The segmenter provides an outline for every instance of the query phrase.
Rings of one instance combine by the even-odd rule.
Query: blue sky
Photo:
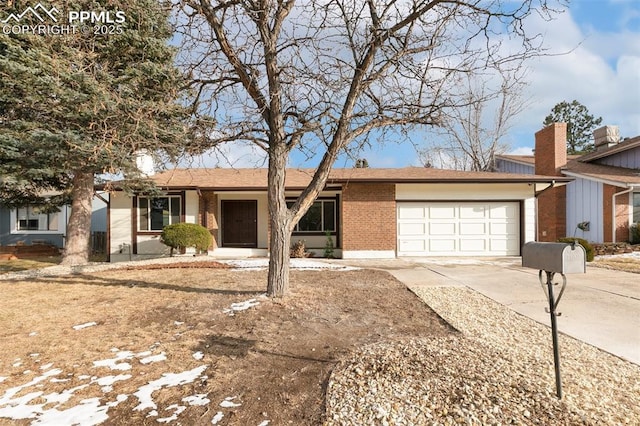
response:
[[[622,137],[640,136],[640,0],[573,0],[567,9],[550,22],[534,19],[529,23],[533,29],[544,34],[546,45],[556,52],[572,52],[564,55],[539,58],[529,63],[529,85],[526,95],[530,102],[529,107],[512,121],[512,131],[504,141],[510,146],[508,153],[530,154],[534,144],[534,133],[541,129],[543,120],[557,103],[576,99],[587,107],[592,114],[603,118],[603,125],[618,125]],[[368,159],[370,167],[399,167],[420,165],[415,150],[411,144],[398,144],[391,141],[383,145],[374,145],[359,156]],[[193,166],[228,166],[230,162],[234,167],[253,167],[262,165],[257,159],[264,156],[249,145],[230,144],[222,148],[225,154],[214,159],[194,162]],[[317,164],[317,159],[308,160],[304,155],[293,154],[289,166],[298,167],[309,167]],[[342,157],[336,162],[335,167],[353,167],[353,161]],[[413,136],[414,142],[420,144],[420,134]]]

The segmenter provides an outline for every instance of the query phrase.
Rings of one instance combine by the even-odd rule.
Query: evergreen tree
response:
[[[168,21],[168,10],[155,0],[129,1],[84,1],[53,4],[60,10],[124,11],[126,17],[121,33],[95,34],[91,31],[72,34],[22,35],[0,34],[0,177],[0,200],[13,206],[44,202],[39,196],[45,191],[59,191],[61,195],[49,201],[52,205],[71,201],[72,208],[68,226],[64,264],[86,263],[89,251],[91,208],[95,175],[107,172],[135,176],[135,152],[142,149],[174,156],[183,148],[186,111],[177,101],[180,93],[181,77],[174,65],[174,50],[166,43],[173,33]]]
[[[562,122],[567,124],[567,150],[568,154],[579,154],[591,151],[594,149],[592,141],[592,133],[602,122],[602,117],[595,118],[584,105],[574,99],[571,103],[564,101],[559,103],[554,106],[551,112],[544,120],[543,125],[546,126],[556,122]]]

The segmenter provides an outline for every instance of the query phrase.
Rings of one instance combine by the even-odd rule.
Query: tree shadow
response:
[[[181,285],[144,281],[140,280],[118,279],[111,277],[107,278],[98,276],[80,273],[71,275],[51,277],[22,278],[3,280],[6,282],[27,281],[35,283],[49,284],[54,283],[64,285],[71,285],[75,284],[105,287],[120,287],[134,289],[138,289],[143,288],[191,293],[230,295],[259,295],[265,292],[258,290],[220,289],[204,287],[193,287],[186,285]]]
[[[217,335],[213,334],[208,336],[193,349],[197,351],[215,356],[246,357],[250,351],[255,353],[259,353],[265,355],[294,359],[303,361],[325,363],[337,363],[336,359],[324,359],[282,352],[277,352],[256,348],[257,340],[233,337],[224,335]]]

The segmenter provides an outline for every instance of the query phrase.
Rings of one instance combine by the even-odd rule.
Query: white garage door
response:
[[[518,202],[489,202],[399,202],[397,209],[398,256],[493,256],[520,255],[520,215]]]

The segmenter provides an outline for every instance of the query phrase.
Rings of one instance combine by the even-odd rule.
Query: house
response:
[[[460,171],[420,168],[379,169],[371,168],[333,169],[324,189],[293,232],[293,242],[304,239],[307,247],[321,255],[329,237],[336,249],[335,254],[344,258],[393,258],[397,256],[497,256],[519,255],[523,243],[536,239],[536,197],[548,187],[569,183],[570,177]],[[150,176],[166,195],[160,197],[130,196],[119,190],[111,194],[109,206],[110,259],[116,261],[165,255],[169,249],[160,242],[161,229],[166,225],[178,222],[198,223],[208,228],[214,238],[209,255],[222,257],[251,256],[266,256],[268,247],[267,169],[217,169],[174,169]],[[286,177],[286,196],[293,202],[310,180],[314,170],[288,169]]]
[[[0,204],[0,246],[28,245],[51,245],[60,248],[64,247],[66,236],[66,227],[71,211],[71,207],[67,205],[60,207],[59,211],[48,213],[41,210],[36,206],[27,206],[19,208],[13,208]],[[95,195],[92,205],[93,210],[92,214],[91,229],[92,234],[98,232],[106,232],[107,222],[106,218],[107,210],[108,194],[104,193]]]
[[[555,123],[535,133],[535,156],[500,155],[496,157],[496,167],[499,172],[533,173],[569,177],[575,179],[564,187],[550,189],[538,198],[538,241],[552,241],[565,236],[577,236],[596,243],[629,241],[631,225],[640,222],[640,136],[621,141],[616,126],[604,126],[594,132],[596,151],[578,156],[566,156],[566,123]]]
[[[69,206],[63,206],[59,212],[47,213],[40,211],[36,206],[28,206],[21,208],[14,209],[0,204],[0,246],[10,246],[19,244],[30,245],[37,244],[45,244],[52,245],[62,248],[64,245],[64,240],[66,233],[66,225],[70,211]]]

